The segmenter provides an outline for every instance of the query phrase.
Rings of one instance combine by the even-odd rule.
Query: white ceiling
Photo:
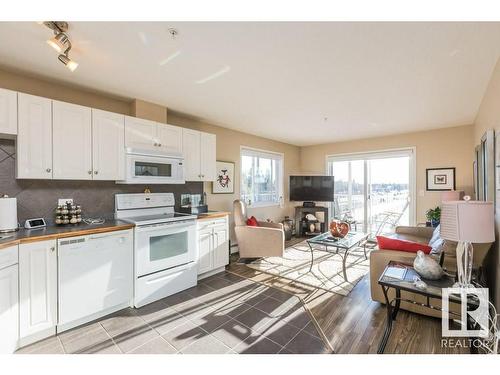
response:
[[[172,110],[188,114],[225,127],[297,145],[307,145],[467,124],[473,122],[500,51],[500,23],[225,23],[71,22],[69,33],[74,45],[71,56],[81,64],[73,74],[57,61],[57,54],[45,42],[51,35],[51,31],[38,23],[15,23],[1,22],[0,27],[0,64],[127,98],[138,98],[165,105]],[[168,32],[169,27],[177,27],[179,34],[174,41]]]

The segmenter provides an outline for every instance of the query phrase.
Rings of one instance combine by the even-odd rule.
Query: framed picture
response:
[[[451,168],[432,168],[426,169],[426,191],[444,191],[455,190],[455,167]]]
[[[216,161],[216,180],[212,184],[212,194],[229,194],[234,193],[234,176],[235,162]]]

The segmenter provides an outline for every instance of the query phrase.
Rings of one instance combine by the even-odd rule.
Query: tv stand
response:
[[[316,207],[316,203],[313,201],[304,201],[302,207],[307,208],[311,208]]]
[[[328,207],[318,206],[307,207],[303,205],[304,206],[295,206],[295,228],[296,226],[295,235],[298,237],[312,236],[320,234],[326,232],[328,228],[329,217],[328,212],[329,211]],[[309,225],[317,222],[309,222],[304,218],[308,214],[316,215],[319,211],[323,213],[324,220],[321,222],[319,222],[319,228],[312,232],[310,230]]]

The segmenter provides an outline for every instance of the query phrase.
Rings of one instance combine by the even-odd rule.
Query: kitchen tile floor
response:
[[[330,353],[331,349],[324,342],[301,302],[297,297],[279,290],[262,285],[227,272],[224,272],[200,281],[197,286],[138,309],[125,309],[99,320],[52,337],[18,350],[17,353],[30,354],[60,354],[64,353],[115,354],[125,353],[136,354],[211,354],[258,353],[262,354],[281,353]]]

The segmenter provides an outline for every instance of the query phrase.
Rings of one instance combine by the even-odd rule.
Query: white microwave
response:
[[[179,153],[167,153],[159,151],[147,150],[143,150],[128,148],[126,150],[126,158],[125,179],[116,183],[131,184],[184,184],[184,162],[183,155]]]

